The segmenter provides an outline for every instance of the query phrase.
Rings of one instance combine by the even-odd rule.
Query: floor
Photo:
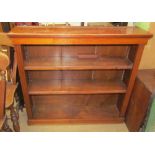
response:
[[[125,124],[126,123],[116,124],[98,124],[80,125],[34,125],[28,126],[27,123],[27,118],[25,108],[24,111],[19,113],[20,117],[20,124],[21,132],[104,132],[127,132],[128,130]]]

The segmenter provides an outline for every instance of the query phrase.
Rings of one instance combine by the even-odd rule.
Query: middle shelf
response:
[[[90,80],[37,80],[33,81],[30,81],[28,85],[28,91],[29,95],[41,95],[60,94],[99,94],[116,93],[125,93],[126,91],[126,85],[121,81],[116,80],[112,81],[91,80]]]
[[[27,70],[90,70],[113,69],[131,69],[133,64],[132,63],[131,61],[126,58],[119,58],[107,57],[91,58],[84,58],[72,57],[68,58],[64,57],[43,57],[41,58],[31,58],[27,60],[25,60],[24,65],[24,69]]]

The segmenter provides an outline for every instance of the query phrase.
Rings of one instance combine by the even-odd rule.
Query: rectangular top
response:
[[[70,37],[93,37],[111,37],[128,38],[128,37],[132,38],[136,38],[140,37],[145,38],[151,38],[152,36],[152,34],[139,28],[135,27],[76,27],[78,26],[73,27],[69,26],[63,27],[58,27],[50,26],[52,27],[38,26],[16,26],[18,27],[14,27],[8,34],[11,38],[18,37],[40,37],[38,38],[47,37]]]

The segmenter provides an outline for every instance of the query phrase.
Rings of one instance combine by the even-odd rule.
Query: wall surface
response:
[[[134,24],[136,26],[148,31],[150,27],[150,24],[152,23],[148,22],[138,22]]]
[[[145,30],[148,29],[148,31],[152,33],[154,36],[154,37],[149,40],[147,45],[145,47],[141,61],[140,66],[139,68],[142,69],[151,69],[155,68],[155,22],[153,22],[148,24],[140,24],[142,27],[140,28],[143,28],[143,26],[141,25],[145,25],[144,27]]]

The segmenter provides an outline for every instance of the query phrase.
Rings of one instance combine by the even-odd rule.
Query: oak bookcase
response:
[[[28,116],[28,124],[66,123],[118,123],[124,121],[124,118],[130,96],[134,83],[139,64],[144,47],[148,40],[153,35],[138,28],[130,27],[59,27],[16,27],[8,34],[15,46],[15,51],[17,56],[18,66],[26,108]]]

